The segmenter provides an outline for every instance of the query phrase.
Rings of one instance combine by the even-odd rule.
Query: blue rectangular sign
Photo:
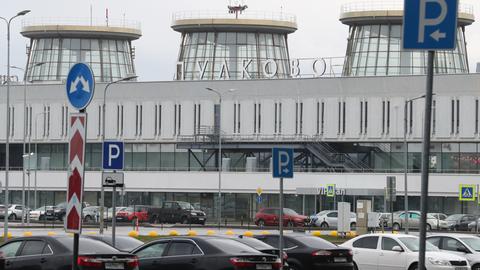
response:
[[[403,33],[403,48],[406,50],[454,50],[456,47],[457,23],[457,15],[459,0],[405,0],[404,10]]]
[[[273,148],[272,152],[273,164],[273,178],[293,178],[293,169],[294,157],[294,153],[293,149],[279,148]]]
[[[123,170],[124,168],[124,143],[119,141],[105,141],[103,144],[103,169],[106,170]]]

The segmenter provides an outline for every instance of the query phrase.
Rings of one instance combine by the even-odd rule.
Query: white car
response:
[[[43,206],[29,212],[30,220],[35,221],[44,220],[45,218],[45,210],[49,210],[53,212],[53,206]]]
[[[353,258],[356,270],[376,270],[380,269],[399,270],[414,270],[418,269],[419,247],[419,238],[411,235],[397,234],[366,234],[350,240],[339,246],[352,249],[353,253]],[[470,266],[467,260],[460,256],[439,251],[439,249],[427,242],[426,249],[426,269],[431,270],[469,270]]]
[[[472,270],[480,270],[480,238],[475,235],[453,234],[443,234],[441,235],[436,235],[428,236],[427,239],[428,242],[437,247],[442,251],[458,255],[466,258],[471,266]]]
[[[313,215],[310,217],[312,224],[318,227],[325,228],[337,228],[338,222],[338,211],[334,211],[326,210],[320,212],[315,215]],[[356,224],[356,214],[352,212],[350,214],[350,224],[351,228],[355,228]]]

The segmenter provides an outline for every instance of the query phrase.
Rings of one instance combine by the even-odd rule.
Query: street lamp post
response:
[[[420,99],[425,98],[425,94],[411,99],[406,100],[404,104],[404,139],[403,143],[404,153],[404,197],[405,219],[405,233],[408,234],[409,232],[409,217],[408,213],[409,209],[408,198],[408,179],[407,181],[408,174],[408,145],[407,141],[408,115],[408,105],[409,103],[413,103],[413,101]]]
[[[23,144],[23,153],[24,159],[26,156],[26,146],[27,114],[26,104],[27,98],[27,78],[26,69],[15,66],[10,66],[10,68],[11,68],[23,71],[24,75],[23,82],[24,80],[24,99],[23,101],[24,117]],[[24,225],[25,209],[26,205],[25,201],[25,167],[23,162],[22,179],[22,216],[21,221],[22,219],[22,225]],[[46,63],[44,62],[40,62],[32,66],[33,68],[42,65]],[[29,158],[29,163],[30,161],[30,156]],[[30,153],[30,148],[29,151]],[[30,162],[29,165],[30,167]]]
[[[221,116],[222,112],[222,93],[214,89],[210,88],[207,87],[206,90],[214,93],[218,96],[219,100],[218,124],[218,157],[219,155],[218,162],[218,207],[217,211],[218,217],[218,226],[220,229],[221,223],[221,215],[222,211],[221,210],[222,204],[221,200],[222,198],[222,194],[221,190],[222,186],[222,173],[223,169],[222,150],[222,128],[221,126],[222,120]],[[231,89],[227,92],[232,92],[236,90],[232,89]]]
[[[5,160],[5,202],[4,225],[4,240],[7,241],[8,239],[8,208],[9,200],[8,196],[9,176],[9,150],[10,116],[9,112],[10,110],[10,29],[11,23],[16,17],[23,16],[30,12],[30,10],[23,10],[14,16],[9,19],[3,18],[5,17],[0,17],[7,25],[7,82],[6,105],[6,114],[7,118],[6,125],[6,140],[5,147],[6,145]]]
[[[105,138],[106,122],[105,124],[106,118],[106,96],[108,88],[112,85],[120,82],[133,80],[139,76],[133,75],[131,75],[109,83],[105,86],[103,94],[102,115],[102,132],[101,136],[102,142],[103,144],[105,142]],[[100,224],[99,233],[103,235],[104,225],[104,207],[105,203],[104,196],[104,189],[102,181],[101,182],[101,188],[100,211],[100,217],[99,226]],[[115,222],[116,214],[116,209],[112,209],[112,222]],[[114,232],[111,234],[114,235]]]

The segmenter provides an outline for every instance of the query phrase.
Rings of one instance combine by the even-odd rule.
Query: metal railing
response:
[[[172,16],[172,24],[179,20],[196,19],[235,19],[235,14],[231,14],[226,11],[181,11],[175,12]],[[247,19],[268,20],[281,21],[293,23],[297,23],[297,19],[295,15],[287,13],[278,12],[258,11],[246,11],[238,15],[238,19]]]
[[[94,18],[76,18],[72,17],[66,18],[51,18],[42,17],[38,18],[30,18],[22,20],[22,28],[33,26],[47,26],[58,25],[81,26],[103,26],[114,27],[129,28],[134,29],[141,30],[141,24],[139,21],[123,19],[108,19],[108,24],[106,19]]]
[[[341,6],[341,14],[352,12],[372,11],[376,11],[403,10],[403,0],[377,0],[375,1],[367,1],[353,2],[345,4]],[[474,9],[473,5],[465,3],[459,3],[459,12],[474,15]]]

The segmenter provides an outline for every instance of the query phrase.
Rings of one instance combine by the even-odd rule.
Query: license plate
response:
[[[257,270],[267,270],[272,269],[272,265],[268,264],[257,264],[256,267]]]
[[[124,264],[122,263],[110,263],[106,262],[105,265],[105,269],[109,269],[116,270],[125,269]]]
[[[202,218],[199,218],[199,221],[204,221],[206,219]]]
[[[343,257],[334,257],[334,262],[336,263],[347,262],[347,258]]]

